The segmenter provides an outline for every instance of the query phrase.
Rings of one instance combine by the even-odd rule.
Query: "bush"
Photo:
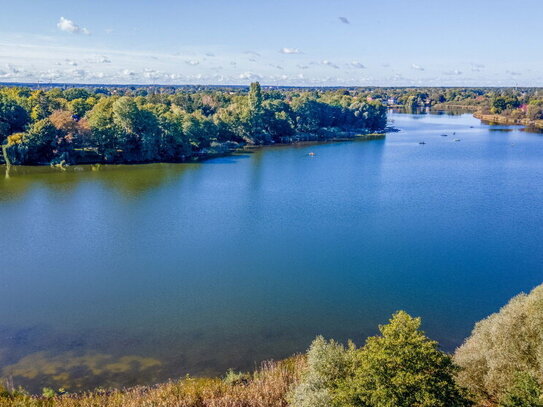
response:
[[[466,387],[480,399],[500,400],[504,395],[505,391],[514,381],[517,372],[525,372],[531,374],[540,384],[543,379],[543,373],[541,369],[543,365],[543,286],[538,286],[529,295],[521,294],[515,297],[498,312],[477,323],[471,335],[456,352],[454,358],[456,363],[462,368],[457,379],[460,384]]]
[[[312,343],[307,353],[307,368],[301,382],[293,391],[290,398],[291,405],[294,407],[329,407],[333,405],[338,405],[334,401],[335,392],[340,384],[352,373],[355,349],[353,344],[348,349],[333,340],[329,341],[325,340],[322,336],[318,336]]]
[[[333,341],[328,342],[320,336],[313,342],[307,356],[307,369],[301,382],[292,393],[291,402],[293,407],[328,407],[332,406],[387,407],[458,407],[471,405],[464,392],[454,381],[455,367],[450,356],[438,350],[436,342],[428,339],[420,329],[420,318],[413,318],[401,310],[393,316],[389,324],[380,326],[381,336],[369,337],[363,348],[357,349],[352,344],[347,348]]]
[[[394,314],[389,324],[378,327],[382,335],[368,338],[365,345],[358,353],[357,365],[352,379],[346,381],[339,395],[344,401],[344,405],[356,406],[435,407],[455,407],[471,405],[462,388],[458,387],[454,380],[455,367],[450,356],[440,351],[436,342],[428,339],[420,329],[421,320],[410,316],[402,310]]]
[[[244,385],[248,383],[251,378],[250,374],[246,373],[239,372],[235,372],[233,369],[229,369],[226,374],[223,380],[225,384],[232,386],[240,385]]]
[[[543,407],[543,400],[540,386],[536,379],[531,374],[525,373],[517,373],[514,384],[508,390],[500,403],[500,407]]]

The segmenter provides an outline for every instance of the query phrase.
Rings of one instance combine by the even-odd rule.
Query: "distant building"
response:
[[[397,104],[397,99],[395,97],[391,97],[387,100],[387,104],[389,105],[393,105]]]

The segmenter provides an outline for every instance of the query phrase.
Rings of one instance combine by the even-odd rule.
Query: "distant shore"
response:
[[[539,129],[543,130],[543,120],[539,120],[519,119],[508,116],[497,114],[484,114],[480,112],[475,112],[473,116],[481,121],[486,122],[492,124],[515,125],[522,125],[528,127]]]

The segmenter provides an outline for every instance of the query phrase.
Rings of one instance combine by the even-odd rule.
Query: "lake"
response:
[[[379,140],[273,147],[199,163],[120,166],[75,166],[65,171],[42,167],[0,167],[0,375],[35,392],[46,386],[65,386],[70,390],[152,383],[186,375],[217,375],[230,368],[248,370],[267,358],[282,358],[305,350],[317,334],[362,343],[399,308],[423,318],[423,329],[447,351],[453,351],[470,332],[475,322],[494,312],[516,294],[543,282],[543,136],[512,127],[484,125],[469,115],[390,114],[391,125],[401,130]]]

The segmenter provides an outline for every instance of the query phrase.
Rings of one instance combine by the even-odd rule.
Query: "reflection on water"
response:
[[[22,197],[29,189],[43,187],[55,192],[76,188],[80,184],[98,181],[117,193],[121,193],[127,197],[135,197],[161,185],[175,180],[185,172],[197,168],[199,164],[158,164],[136,165],[80,165],[67,167],[62,169],[40,166],[3,166],[5,177],[0,180],[0,190],[5,193],[0,194],[0,201],[18,199]]]
[[[317,333],[343,341],[350,337],[359,344],[395,311],[402,308],[423,318],[425,330],[451,352],[471,330],[474,322],[495,311],[517,292],[528,290],[542,281],[543,244],[539,236],[543,223],[543,214],[533,209],[543,204],[543,145],[540,137],[520,131],[496,132],[469,116],[425,114],[392,114],[393,125],[402,130],[379,140],[263,148],[255,152],[193,164],[159,164],[124,166],[75,166],[62,170],[42,167],[12,167],[0,183],[0,376],[12,376],[14,383],[39,392],[42,386],[76,389],[152,383],[184,375],[218,375],[230,368],[248,370],[263,359],[285,357],[304,350]]]

